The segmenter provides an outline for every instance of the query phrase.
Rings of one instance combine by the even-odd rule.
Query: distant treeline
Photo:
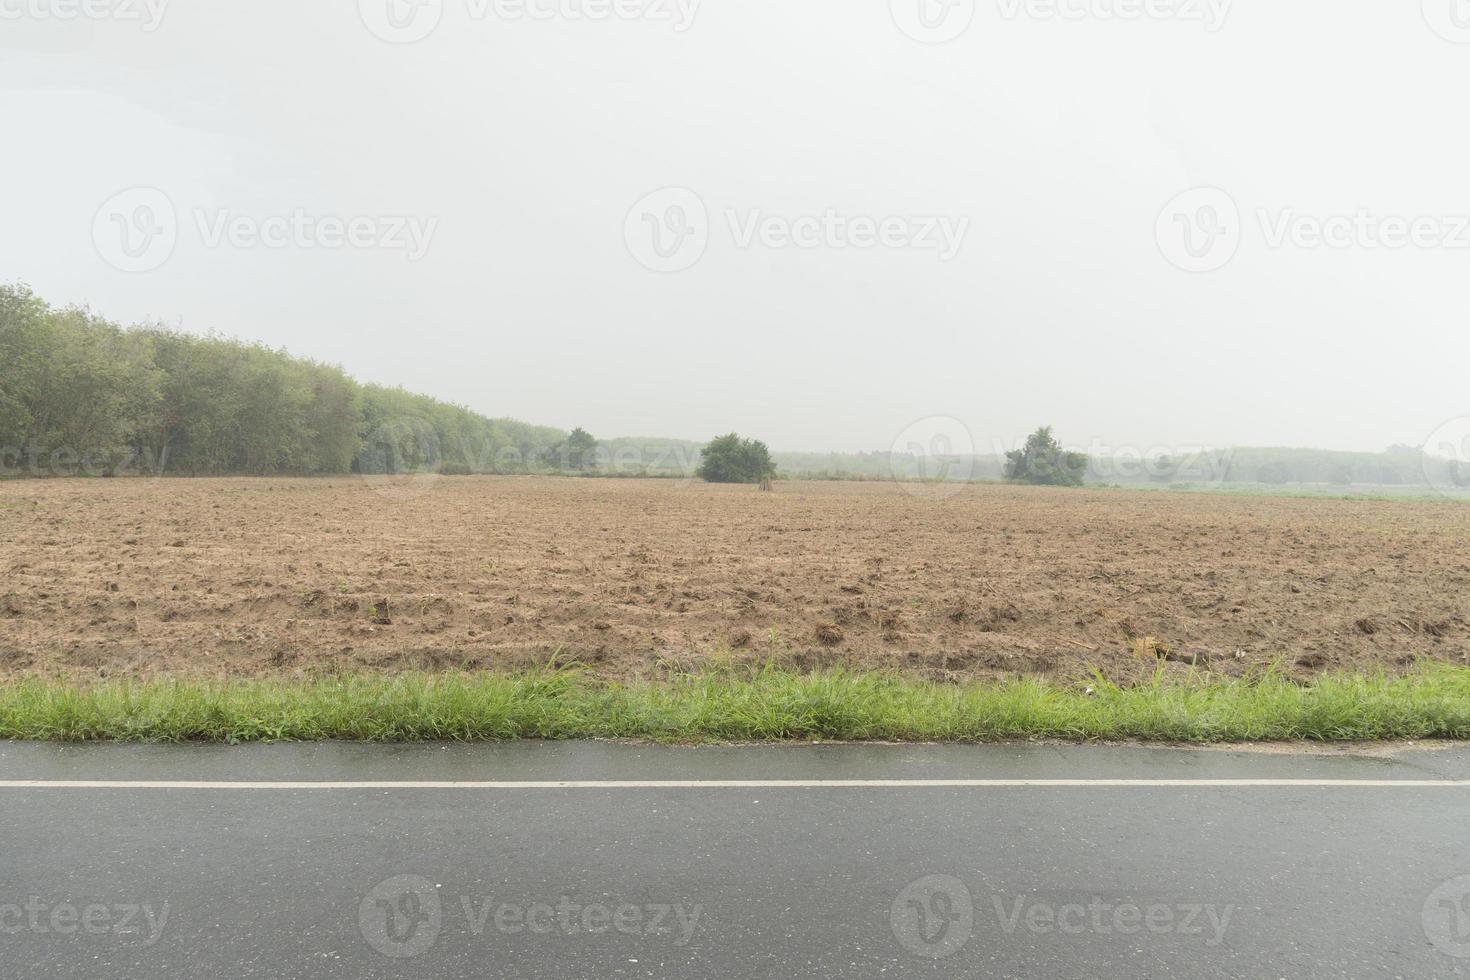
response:
[[[582,475],[692,477],[700,463],[701,442],[661,438],[592,439],[588,434],[486,417],[462,407],[398,389],[358,383],[339,368],[239,340],[195,336],[156,326],[122,328],[79,308],[53,309],[23,286],[0,286],[0,477],[86,475],[246,475],[440,472],[444,474],[565,472]],[[1470,487],[1470,473],[1441,459],[1426,459],[1417,448],[1398,446],[1379,454],[1268,448],[1146,450],[1090,454],[1087,483],[1164,486],[1275,485]],[[1005,460],[1001,455],[931,456],[881,451],[857,453],[771,453],[779,477],[803,479],[1000,481]]]
[[[1350,452],[1311,449],[1246,447],[1214,450],[1154,448],[1089,456],[1086,482],[1097,484],[1203,487],[1225,485],[1412,486],[1452,486],[1470,483],[1446,460],[1424,457],[1416,447],[1394,447],[1382,453]],[[929,457],[881,452],[847,454],[773,453],[782,475],[800,478],[934,480],[986,482],[1004,480],[1004,457],[992,455]]]
[[[1293,485],[1391,487],[1470,486],[1470,475],[1458,471],[1447,459],[1427,458],[1415,447],[1397,446],[1380,453],[1354,452],[1290,448],[1171,449],[1162,447],[1089,455],[1086,482],[1101,484],[1202,487],[1225,485]],[[792,478],[866,480],[928,480],[995,482],[1003,481],[1005,458],[998,455],[925,456],[878,451],[853,453],[772,453],[781,475]]]
[[[23,287],[0,287],[0,476],[167,474],[181,475],[382,473],[434,469],[443,472],[524,472],[552,460],[568,434],[562,430],[483,416],[423,395],[357,382],[339,368],[231,339],[194,336],[159,327],[122,328],[79,308],[54,309]]]
[[[1218,480],[1222,482],[1248,482],[1269,485],[1308,484],[1346,487],[1357,484],[1379,486],[1406,486],[1426,484],[1431,473],[1437,483],[1449,482],[1448,461],[1436,459],[1426,460],[1418,448],[1398,446],[1381,453],[1352,452],[1295,448],[1239,448],[1219,453]]]

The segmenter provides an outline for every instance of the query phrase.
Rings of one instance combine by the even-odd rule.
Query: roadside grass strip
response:
[[[769,668],[744,675],[728,671],[635,682],[602,682],[573,667],[510,675],[462,672],[389,676],[355,675],[316,679],[102,681],[94,684],[35,678],[0,683],[0,739],[67,741],[186,742],[361,741],[365,742],[478,741],[525,739],[638,739],[665,742],[780,741],[790,740],[988,742],[1018,740],[1215,742],[1470,739],[1470,669],[1428,665],[1404,676],[1371,675],[1325,676],[1305,683],[1271,672],[1250,679],[1162,679],[1125,689],[1099,681],[1073,686],[1036,679],[949,685],[884,674],[831,671],[804,675]]]

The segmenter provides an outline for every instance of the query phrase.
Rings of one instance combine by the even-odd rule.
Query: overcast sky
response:
[[[983,452],[1046,421],[1072,446],[1308,445],[1355,450],[1421,442],[1447,419],[1470,414],[1470,186],[1469,182],[1470,5],[1461,0],[1092,0],[672,0],[400,0],[84,0],[0,0],[1,280],[25,282],[54,304],[84,303],[116,321],[153,320],[260,341],[496,415],[614,435],[708,436],[735,428],[783,449],[884,450],[917,419],[958,418]]]

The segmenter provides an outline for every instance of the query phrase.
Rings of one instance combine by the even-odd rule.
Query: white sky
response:
[[[1470,232],[1452,219],[1470,214],[1467,172],[1470,8],[1463,0],[1252,0],[1148,0],[1178,16],[1118,20],[1115,0],[1059,0],[1077,18],[1050,17],[1044,0],[980,0],[969,28],[946,44],[921,44],[901,30],[887,0],[702,0],[685,31],[657,19],[515,18],[478,0],[444,0],[438,28],[418,43],[385,43],[364,25],[405,0],[170,0],[152,32],[131,20],[60,17],[74,0],[0,0],[0,216],[0,280],[26,282],[54,304],[84,303],[122,322],[151,319],[263,341],[489,413],[612,435],[708,436],[735,428],[783,449],[886,449],[914,420],[941,414],[963,420],[982,451],[1049,421],[1067,444],[1117,446],[1309,445],[1357,450],[1420,442],[1446,419],[1470,414]],[[846,218],[969,219],[959,254],[944,262],[934,249],[740,246],[739,227],[753,212],[790,219],[830,210]],[[300,211],[313,217],[438,219],[422,259],[401,249],[209,244],[206,227],[224,212],[254,221]],[[1223,268],[1195,274],[1174,267],[1156,237],[1156,218],[1175,195],[1201,185],[1223,188],[1239,208],[1238,250]],[[682,272],[650,272],[625,240],[625,218],[644,195],[669,185],[691,189],[707,209],[705,253]],[[157,268],[125,273],[106,261],[107,201],[137,185],[161,189],[176,211],[177,246]],[[1372,231],[1339,248],[1269,242],[1283,212],[1322,220],[1362,210],[1382,218],[1436,217],[1421,247],[1371,248]],[[111,1],[147,18],[144,0]]]

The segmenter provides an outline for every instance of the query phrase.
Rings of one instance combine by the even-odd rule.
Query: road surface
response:
[[[1051,746],[811,746],[688,748],[540,743],[463,746],[62,746],[0,742],[0,978],[30,978],[743,977],[1442,977],[1470,975],[1470,747],[1318,754]]]

